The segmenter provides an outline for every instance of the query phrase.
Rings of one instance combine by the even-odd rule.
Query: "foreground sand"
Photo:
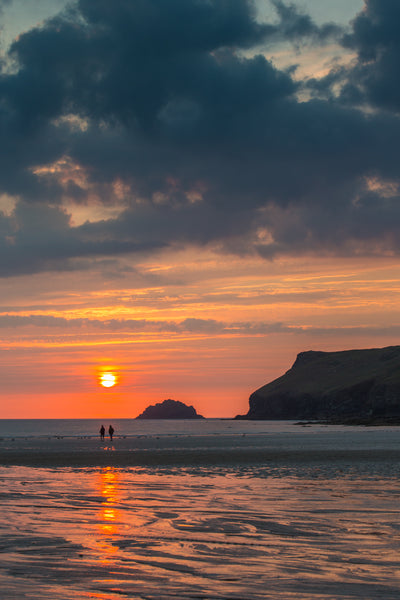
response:
[[[2,518],[0,524],[2,597],[17,600],[72,600],[95,599],[169,600],[173,598],[212,600],[397,600],[400,596],[399,532],[400,526],[399,430],[385,429],[372,431],[317,427],[267,435],[182,435],[117,437],[112,443],[92,437],[3,438],[0,442],[0,473]]]
[[[330,599],[397,600],[400,593],[399,562],[399,481],[392,478],[379,478],[373,468],[361,480],[354,466],[344,474],[331,468],[324,471],[309,465],[305,470],[297,468],[298,476],[285,476],[283,471],[264,477],[247,472],[222,474],[221,469],[199,468],[188,473],[180,469],[160,470],[105,467],[101,469],[34,469],[27,467],[0,467],[2,487],[1,561],[2,593],[4,598],[58,600],[93,598],[114,600],[121,597],[148,600],[179,598],[211,600],[220,599]]]

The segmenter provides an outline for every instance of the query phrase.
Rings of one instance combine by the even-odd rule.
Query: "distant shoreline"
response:
[[[390,417],[378,418],[377,417],[365,418],[350,417],[348,418],[343,418],[323,420],[302,420],[295,423],[297,425],[305,426],[306,425],[315,425],[319,424],[328,425],[338,425],[361,426],[368,426],[372,427],[377,426],[400,426],[400,417],[396,417],[388,418]]]

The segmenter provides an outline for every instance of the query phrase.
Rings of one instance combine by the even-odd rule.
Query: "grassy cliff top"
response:
[[[303,393],[313,395],[317,395],[321,393],[329,393],[351,387],[367,380],[375,380],[393,386],[400,385],[400,346],[393,346],[380,349],[370,349],[329,352],[310,351],[300,353],[291,369],[282,376],[260,388],[255,392],[257,396],[266,397],[271,394],[290,392]]]

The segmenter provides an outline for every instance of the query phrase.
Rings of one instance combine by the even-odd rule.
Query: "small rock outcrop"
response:
[[[247,414],[236,418],[272,420],[327,420],[331,422],[358,423],[400,422],[400,345],[387,348],[343,351],[335,352],[303,352],[298,355],[291,369],[282,376],[252,393],[249,399],[249,410]]]
[[[204,417],[198,414],[193,406],[188,406],[180,401],[176,401],[171,399],[167,399],[160,403],[148,406],[136,419],[203,419]]]

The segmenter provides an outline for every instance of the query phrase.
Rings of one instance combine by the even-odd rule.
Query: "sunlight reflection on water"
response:
[[[119,473],[114,467],[107,467],[99,473],[98,486],[98,490],[103,498],[102,505],[99,516],[100,520],[99,525],[99,530],[103,537],[102,543],[100,545],[105,553],[104,563],[114,554],[118,551],[115,545],[109,542],[109,537],[118,535],[120,532],[119,521],[121,518],[121,513],[116,507],[118,499],[118,487]]]

